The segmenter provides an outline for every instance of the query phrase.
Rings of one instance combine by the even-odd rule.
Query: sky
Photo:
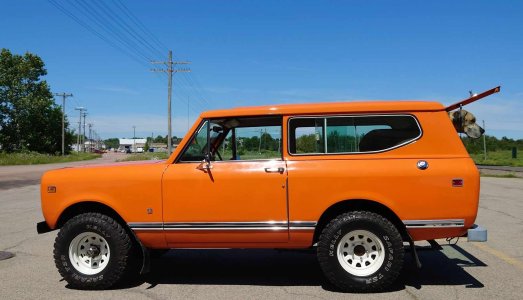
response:
[[[344,1],[155,1],[95,0],[89,1],[67,0],[0,0],[0,48],[6,48],[16,54],[35,53],[44,60],[48,73],[45,78],[54,93],[73,93],[74,97],[66,99],[66,112],[72,128],[78,127],[78,112],[75,107],[87,107],[87,120],[102,138],[133,136],[134,125],[137,137],[165,135],[167,131],[167,75],[149,70],[165,66],[150,64],[151,60],[165,61],[170,48],[177,60],[192,62],[179,67],[191,69],[191,73],[175,73],[173,92],[173,135],[183,136],[199,114],[205,110],[268,104],[366,100],[433,100],[448,104],[467,98],[470,90],[476,93],[501,85],[501,92],[465,107],[476,115],[478,122],[485,121],[488,135],[523,139],[523,1]]]

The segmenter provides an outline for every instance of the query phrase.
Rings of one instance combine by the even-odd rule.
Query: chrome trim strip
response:
[[[309,221],[292,221],[290,222],[289,223],[289,230],[306,231],[311,231],[315,230],[315,229],[317,222]]]
[[[140,222],[132,222],[127,225],[134,231],[162,231],[163,229],[163,223],[161,222],[144,222],[146,223]]]
[[[312,221],[290,221],[289,224],[290,227],[303,228],[315,228],[317,223]]]
[[[134,231],[163,231],[165,230],[161,227],[157,227],[159,228],[130,228]]]
[[[222,227],[215,226],[211,227],[165,227],[164,230],[167,231],[283,231],[289,229],[285,226],[276,226],[254,227]]]
[[[269,227],[282,226],[286,226],[288,222],[286,221],[268,221],[266,222],[174,222],[164,223],[164,228],[199,228],[212,227],[210,228],[217,227],[231,228],[240,227]]]
[[[165,223],[157,222],[139,222],[127,223],[132,230],[139,231],[155,231],[159,230],[172,231],[223,230],[239,231],[243,230],[266,231],[297,230],[314,230],[316,226],[316,222],[310,221],[293,221],[289,222],[285,221],[268,221],[264,222],[169,222]]]
[[[463,219],[440,219],[438,220],[404,220],[403,222],[408,229],[417,228],[447,228],[464,227],[465,220]]]
[[[162,227],[164,223],[160,222],[132,222],[127,224],[132,228],[151,228]]]
[[[289,227],[289,230],[304,231],[311,231],[315,230],[315,227],[291,227],[293,226]]]
[[[176,222],[164,223],[164,230],[169,231],[184,231],[207,230],[217,230],[215,231],[226,230],[240,231],[243,230],[253,230],[257,231],[264,230],[276,231],[287,230],[287,221],[268,221],[266,222],[192,222],[180,223]]]

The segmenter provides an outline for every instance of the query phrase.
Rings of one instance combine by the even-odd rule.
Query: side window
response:
[[[370,150],[360,149],[360,144],[368,134],[370,131],[386,131],[392,128],[388,125],[380,124],[384,122],[374,122],[375,124],[370,120],[370,117],[361,118],[355,117],[337,117],[333,118],[327,118],[327,153],[344,153],[368,151],[374,151]],[[366,122],[361,122],[364,118]],[[378,150],[380,150],[387,148],[387,147]]]
[[[291,147],[291,153],[303,154],[308,153],[324,153],[324,145],[325,141],[324,134],[324,130],[323,130],[325,122],[324,118],[298,118],[296,119],[291,119],[289,123],[290,135],[295,142]]]
[[[223,134],[223,128],[219,124],[212,122],[208,125],[208,121],[204,121],[193,137],[189,145],[185,150],[181,157],[180,161],[186,162],[195,161],[202,161],[207,153],[207,140],[208,136],[207,131],[209,131],[209,136],[211,141],[211,145],[213,145],[213,141],[217,140],[219,136]]]
[[[295,118],[290,120],[289,125],[289,152],[292,154],[320,154],[353,153],[382,151],[408,143],[415,140],[421,135],[421,131],[415,118],[408,115],[402,116],[337,116],[321,118]],[[299,140],[305,135],[300,135],[300,128],[305,124],[312,125],[310,120],[314,120],[315,125],[325,123],[325,126],[315,126],[315,130],[323,130],[319,136],[325,136],[326,143],[326,147],[322,148],[323,143],[317,140],[315,150],[310,146],[302,148],[303,141]],[[309,133],[308,137],[313,137]]]
[[[211,161],[231,161],[265,159],[282,159],[282,116],[272,117],[265,117],[232,118],[211,120],[209,125],[210,153],[210,157]],[[207,152],[207,121],[205,121],[194,136],[182,155],[180,161],[187,162],[200,161],[204,159]]]
[[[231,151],[230,160],[243,160],[266,159],[282,159],[281,148],[281,119],[280,121],[280,125],[274,126],[269,125],[261,126],[235,127],[236,143],[236,150],[237,154],[236,157],[232,156],[232,146],[233,140],[229,143]]]

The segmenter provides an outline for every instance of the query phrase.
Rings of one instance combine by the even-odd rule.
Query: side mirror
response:
[[[205,171],[212,169],[213,165],[212,167],[210,156],[211,155],[207,154],[204,157],[204,158],[197,167],[197,169]]]

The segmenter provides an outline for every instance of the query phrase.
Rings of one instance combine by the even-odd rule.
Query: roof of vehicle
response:
[[[441,103],[429,101],[352,101],[350,102],[334,102],[316,103],[294,104],[285,104],[261,106],[244,107],[240,107],[229,109],[205,111],[201,115],[202,118],[213,118],[220,117],[241,116],[270,115],[297,115],[316,114],[357,113],[368,113],[366,112],[378,113],[428,111],[440,111],[446,109]]]

